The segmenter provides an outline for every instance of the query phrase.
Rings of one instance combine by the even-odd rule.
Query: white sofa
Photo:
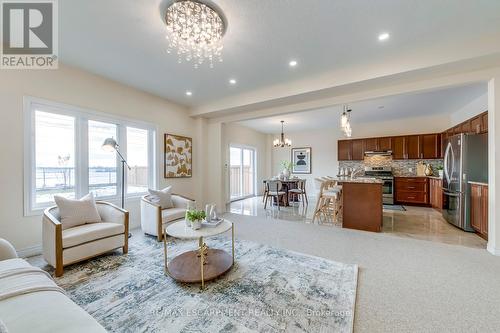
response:
[[[96,206],[102,222],[79,225],[71,228],[64,228],[60,221],[59,211],[57,206],[45,209],[42,222],[43,250],[43,257],[49,264],[55,268],[55,277],[63,275],[63,267],[81,261],[86,260],[105,253],[115,249],[122,248],[124,255],[128,252],[129,213],[126,211],[110,203],[101,201],[97,201]]]
[[[172,200],[174,207],[166,209],[160,206],[153,196],[149,195],[143,196],[141,200],[141,228],[145,234],[156,236],[158,241],[162,241],[163,232],[163,228],[166,224],[184,218],[187,208],[188,202],[194,202],[194,200],[185,197],[177,194],[172,194]]]
[[[41,272],[37,272],[35,268],[23,259],[18,258],[10,243],[0,239],[0,327],[10,333],[23,333],[27,332],[48,333],[62,332],[67,333],[89,333],[106,331],[96,320],[71,300],[62,292],[54,290],[44,290],[40,285],[55,286],[52,288],[57,288],[51,278]],[[19,290],[18,294],[13,294],[11,290]]]

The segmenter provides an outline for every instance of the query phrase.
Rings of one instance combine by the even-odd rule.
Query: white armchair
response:
[[[115,249],[122,248],[124,254],[128,253],[128,243],[129,215],[128,211],[122,209],[108,202],[96,201],[97,210],[101,218],[102,222],[84,224],[69,228],[64,229],[60,221],[59,209],[55,206],[46,209],[43,216],[42,225],[43,251],[43,257],[49,264],[55,268],[55,276],[61,276],[63,273],[63,267],[77,262],[89,259]]]
[[[163,231],[163,226],[168,223],[184,218],[187,208],[188,202],[194,202],[194,200],[176,194],[172,194],[172,201],[174,206],[173,208],[163,209],[158,203],[154,201],[151,195],[146,195],[142,197],[141,204],[141,228],[145,234],[156,236],[158,241],[162,241]]]

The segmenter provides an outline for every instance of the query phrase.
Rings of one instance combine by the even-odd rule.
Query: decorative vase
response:
[[[282,173],[285,179],[288,179],[290,176],[290,170],[286,168],[284,169],[283,169]]]
[[[191,227],[193,230],[197,230],[201,228],[202,224],[201,225],[201,220],[194,220],[196,221],[191,221]]]
[[[431,165],[429,164],[427,164],[425,168],[425,172],[424,170],[426,176],[431,176],[433,174],[433,170]]]

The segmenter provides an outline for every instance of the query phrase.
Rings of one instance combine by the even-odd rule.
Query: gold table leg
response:
[[[166,238],[167,234],[165,230],[163,235],[164,251],[164,266],[165,274],[169,276],[170,276],[170,273],[168,269],[167,252],[167,243]]]
[[[199,248],[200,262],[201,282],[201,288],[203,291],[204,287],[204,268],[206,252],[206,245],[204,244],[203,237],[200,237],[199,240]]]

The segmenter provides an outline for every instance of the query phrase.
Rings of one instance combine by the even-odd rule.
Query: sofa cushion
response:
[[[186,209],[184,208],[172,208],[170,209],[166,209],[162,210],[162,221],[163,223],[167,223],[175,220],[180,219],[185,217]]]
[[[63,230],[88,223],[102,222],[98,212],[94,197],[91,192],[79,200],[63,198],[65,197],[55,195],[54,199],[59,209],[60,219]]]
[[[148,190],[151,195],[152,196],[151,201],[158,204],[162,209],[168,209],[174,207],[174,205],[172,199],[172,186],[169,186],[161,190],[157,190],[149,189]]]
[[[9,259],[0,261],[0,272],[6,271],[7,270],[20,268],[31,267],[31,265],[23,259],[19,258],[14,258],[16,259]]]
[[[115,223],[102,222],[100,223],[88,224],[82,225],[69,229],[63,230],[62,233],[63,248],[67,248],[75,246],[100,239],[117,235],[124,233],[125,229],[124,225]]]

